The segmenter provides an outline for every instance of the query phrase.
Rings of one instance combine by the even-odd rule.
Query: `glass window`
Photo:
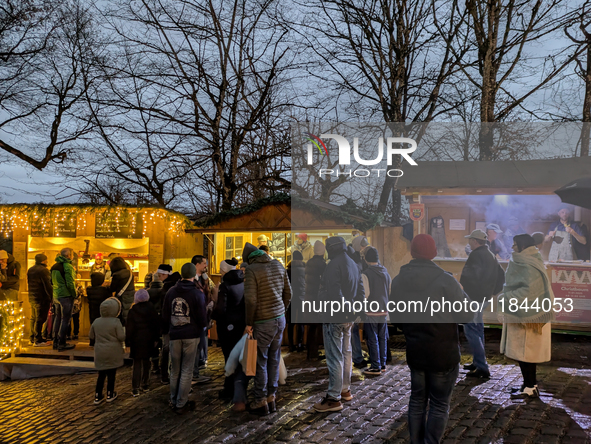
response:
[[[242,254],[243,244],[244,244],[242,235],[238,236],[225,236],[225,255],[224,259],[232,259],[232,257],[238,257]]]

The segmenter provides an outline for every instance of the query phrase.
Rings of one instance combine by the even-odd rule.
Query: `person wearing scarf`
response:
[[[554,298],[552,290],[541,255],[535,245],[535,241],[528,233],[514,236],[513,253],[506,272],[506,282],[502,292],[498,297],[499,320],[503,322],[503,326],[500,350],[506,356],[519,362],[524,381],[521,389],[514,389],[512,397],[519,398],[538,397],[539,393],[536,381],[536,364],[551,361],[551,322],[554,318],[553,306]],[[550,311],[544,312],[542,307],[550,307]]]

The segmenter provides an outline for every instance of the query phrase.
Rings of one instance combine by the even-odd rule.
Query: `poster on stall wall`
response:
[[[555,322],[591,323],[591,268],[587,267],[568,267],[552,266],[551,273],[551,283],[555,298],[562,298],[563,306],[565,297],[573,299],[573,310],[569,313],[564,311],[556,312],[556,318]]]
[[[26,279],[27,270],[29,266],[27,262],[27,242],[13,242],[13,255],[16,261],[21,264],[21,279]]]
[[[149,258],[150,270],[155,267],[158,267],[159,264],[163,263],[164,249],[164,244],[149,244]]]

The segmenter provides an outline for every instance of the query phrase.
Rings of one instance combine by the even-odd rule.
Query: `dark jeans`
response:
[[[388,337],[387,330],[387,324],[385,323],[385,318],[379,317],[375,317],[375,319],[368,319],[364,324],[364,333],[366,337],[366,343],[368,347],[371,366],[374,368],[380,368],[386,366],[387,352],[387,341]],[[382,320],[384,320],[384,322],[378,322]]]
[[[115,369],[103,370],[99,370],[98,375],[97,383],[95,391],[99,398],[103,398],[103,390],[105,378],[107,378],[107,396],[112,396],[115,387],[116,371],[116,367]]]
[[[533,388],[537,384],[536,375],[536,367],[537,367],[536,363],[530,363],[518,361],[522,374],[524,382],[525,387]]]
[[[453,370],[446,372],[429,372],[411,369],[411,393],[409,403],[409,424],[410,440],[411,444],[420,443],[439,443],[445,430],[449,414],[449,409],[451,397],[459,372],[459,364]]]
[[[254,383],[254,394],[255,402],[259,403],[266,399],[269,395],[274,395],[277,391],[278,386],[281,343],[285,326],[285,315],[277,319],[253,324],[253,335],[257,342],[257,368]]]
[[[170,368],[169,364],[170,360],[169,334],[163,334],[162,339],[161,359],[160,362],[161,377],[162,381],[169,381],[170,375]]]
[[[72,323],[73,325],[73,335],[78,337],[80,325],[80,312],[79,312],[75,314],[72,314],[71,319],[71,323],[68,328],[68,336],[72,336]]]
[[[30,341],[38,343],[43,341],[43,325],[47,320],[49,312],[50,302],[43,302],[39,303],[34,300],[29,300],[31,308],[30,333]]]
[[[150,366],[151,362],[149,357],[145,359],[133,359],[132,385],[132,389],[140,389],[140,383],[142,387],[147,387],[149,384],[150,370]]]
[[[294,326],[296,333],[296,345],[301,346],[303,342],[304,336],[304,324],[294,323],[289,322],[287,327],[288,331],[288,340],[291,351],[294,346]]]
[[[72,315],[73,301],[73,297],[67,297],[65,298],[54,299],[56,318],[54,324],[54,341],[58,339],[58,345],[64,345],[66,342],[66,335],[69,328],[70,319]]]
[[[195,378],[199,377],[199,366],[205,363],[207,359],[207,348],[208,336],[207,338],[208,329],[204,328],[200,335],[198,347],[197,352],[195,358],[193,373],[193,377]]]
[[[227,330],[227,326],[225,325],[218,324],[218,336],[225,362],[226,363],[231,352],[242,337],[244,333],[245,325],[234,325],[234,328],[230,331]],[[238,368],[234,374],[225,377],[224,384],[224,390],[228,397],[233,397],[236,373],[238,373]]]
[[[312,323],[314,324],[308,324],[307,343],[307,359],[314,359],[318,358],[319,346],[322,340],[322,324]]]

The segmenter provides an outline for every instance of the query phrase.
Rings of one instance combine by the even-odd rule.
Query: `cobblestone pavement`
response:
[[[281,386],[277,413],[261,418],[244,413],[233,414],[229,405],[216,398],[223,381],[222,368],[223,358],[219,348],[210,348],[209,364],[205,374],[213,377],[210,384],[196,386],[191,398],[197,402],[197,410],[179,417],[167,407],[168,386],[162,386],[153,376],[151,391],[136,398],[131,397],[131,367],[125,367],[118,372],[117,387],[120,396],[114,403],[97,406],[92,405],[96,375],[90,374],[0,383],[0,443],[194,443],[217,442],[273,443],[277,442],[304,443],[408,443],[408,431],[406,416],[410,385],[409,371],[404,362],[404,352],[399,348],[394,350],[394,361],[384,376],[367,378],[355,369],[352,391],[355,397],[340,413],[316,414],[311,408],[326,392],[328,373],[325,363],[305,361],[305,353],[284,354],[289,375],[286,386]],[[591,425],[591,370],[587,362],[591,354],[591,338],[553,335],[553,362],[539,368],[541,398],[527,402],[510,400],[509,389],[521,385],[519,367],[498,354],[499,331],[487,331],[487,353],[491,367],[492,378],[482,384],[466,380],[463,369],[455,387],[444,443],[590,443]],[[392,338],[397,346],[401,335]],[[463,354],[462,362],[468,361],[469,355]]]

